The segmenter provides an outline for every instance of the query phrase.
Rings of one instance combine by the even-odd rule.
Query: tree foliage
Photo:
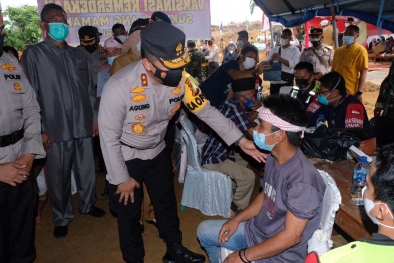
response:
[[[27,44],[35,44],[41,42],[41,30],[39,26],[39,18],[38,7],[25,5],[17,7],[9,7],[4,11],[5,35],[4,45],[11,46],[15,48],[19,51],[23,51]]]

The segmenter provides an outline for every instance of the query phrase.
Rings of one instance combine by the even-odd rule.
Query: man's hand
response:
[[[356,93],[355,97],[361,102],[362,102],[362,95],[357,95]]]
[[[374,111],[374,117],[382,116],[381,115],[383,109],[379,108],[375,108]]]
[[[48,133],[46,132],[44,132],[40,135],[42,135],[43,146],[45,149],[49,149],[51,144],[51,139]]]
[[[271,58],[270,60],[271,62],[276,61],[280,61],[281,59],[281,54],[277,53],[274,53]]]
[[[262,102],[260,101],[255,101],[255,102],[252,107],[251,109],[254,111],[256,111],[262,106]]]
[[[243,262],[240,257],[239,255],[239,251],[236,251],[232,253],[227,256],[226,259],[222,262],[225,263],[243,263]]]
[[[259,76],[260,75],[266,70],[269,70],[271,68],[269,64],[264,64],[264,60],[263,62],[261,62],[257,65],[256,72]]]
[[[28,172],[30,172],[32,167],[32,166],[35,156],[34,154],[22,154],[15,162],[15,163],[20,164],[25,166],[26,167],[22,169],[24,169]]]
[[[117,190],[115,193],[116,194],[120,194],[119,202],[124,202],[124,205],[127,205],[129,199],[129,197],[132,203],[134,202],[134,189],[135,187],[140,188],[140,184],[135,180],[132,178],[129,179],[129,180],[123,183],[118,185]]]
[[[267,156],[267,154],[263,153],[258,150],[253,142],[245,138],[244,138],[240,141],[239,146],[244,152],[252,157],[259,162],[263,162],[265,163]]]
[[[219,230],[218,244],[222,244],[227,242],[230,238],[237,230],[240,223],[240,222],[233,218],[222,225],[220,232]]]
[[[26,170],[26,166],[21,164],[10,162],[6,163],[0,164],[0,182],[3,182],[15,187],[16,185],[17,187],[17,183],[22,183],[27,180],[27,176],[31,174]]]
[[[99,134],[99,132],[98,123],[93,123],[93,137],[100,135]]]

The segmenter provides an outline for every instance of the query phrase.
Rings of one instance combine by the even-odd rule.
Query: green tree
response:
[[[5,20],[4,18],[5,28],[5,36],[4,45],[12,46],[19,51],[23,51],[27,44],[35,44],[41,42],[41,30],[39,26],[39,18],[38,7],[25,5],[17,7],[8,7],[4,12]]]

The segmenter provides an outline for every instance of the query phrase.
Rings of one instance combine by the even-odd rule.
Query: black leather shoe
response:
[[[180,241],[181,240],[174,240],[170,241],[166,241],[167,249],[166,253],[162,259],[164,263],[204,263],[205,261],[205,256],[193,252],[184,247]]]
[[[92,216],[97,218],[101,218],[105,216],[106,215],[105,211],[100,208],[93,206],[92,206],[87,214],[91,215]]]
[[[68,226],[55,226],[53,233],[54,237],[58,239],[62,239],[65,238],[65,237],[68,233]]]

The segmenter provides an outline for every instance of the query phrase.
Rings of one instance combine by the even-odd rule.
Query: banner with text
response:
[[[206,39],[211,37],[210,8],[209,0],[37,0],[40,13],[45,4],[52,3],[62,6],[66,13],[69,26],[70,26],[70,34],[66,41],[70,44],[79,44],[78,31],[81,26],[89,25],[97,27],[102,34],[101,41],[102,42],[112,35],[111,29],[114,24],[119,23],[123,24],[128,32],[132,23],[139,18],[149,18],[153,12],[161,11],[167,14],[170,18],[173,25],[185,32],[187,39]]]

